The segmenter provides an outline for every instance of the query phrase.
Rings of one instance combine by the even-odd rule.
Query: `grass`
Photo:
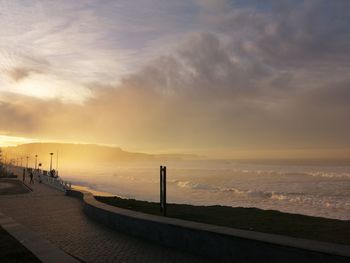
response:
[[[21,262],[42,262],[38,259],[28,250],[19,242],[6,231],[1,227],[0,228],[0,262],[4,263]]]
[[[254,231],[284,235],[289,236],[314,240],[350,245],[350,220],[346,221],[286,213],[272,210],[265,210],[254,208],[250,208],[219,206],[196,206],[181,204],[167,204],[167,216],[170,217],[210,224]],[[155,215],[161,215],[158,203],[142,201],[131,199],[124,199],[116,197],[109,197],[95,196],[98,201],[114,206]]]

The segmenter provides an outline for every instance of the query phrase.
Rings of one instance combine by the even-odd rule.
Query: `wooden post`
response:
[[[163,215],[166,216],[166,166],[160,166],[160,211],[163,212]]]
[[[167,207],[166,198],[166,166],[164,166],[163,171],[163,215],[166,216],[167,209],[165,208],[167,208],[166,205]]]
[[[160,212],[163,212],[163,168],[164,167],[160,166]]]

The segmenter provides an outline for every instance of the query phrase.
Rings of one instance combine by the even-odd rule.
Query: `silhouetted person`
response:
[[[56,173],[55,169],[52,169],[50,172],[50,176],[54,178],[56,177]]]
[[[25,169],[23,167],[23,183],[25,181],[26,173]]]
[[[28,183],[33,184],[34,184],[33,176],[34,178],[33,173],[34,172],[30,172],[30,182]]]

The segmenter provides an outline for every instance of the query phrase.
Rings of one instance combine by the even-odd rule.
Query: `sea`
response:
[[[253,163],[239,162],[227,160],[178,160],[176,161],[166,161],[161,164],[167,166],[167,202],[207,206],[212,205],[218,205],[236,207],[251,207],[321,217],[345,220],[350,220],[350,165],[311,165]],[[89,190],[98,195],[112,195],[128,198],[158,202],[160,197],[160,189],[159,162],[150,161],[136,162],[104,165],[84,166],[86,168],[60,168],[60,177],[71,182],[76,187]]]

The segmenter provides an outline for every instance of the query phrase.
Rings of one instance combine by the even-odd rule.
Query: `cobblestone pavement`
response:
[[[89,219],[82,211],[82,202],[77,199],[65,196],[62,192],[36,182],[32,187],[34,191],[30,193],[4,196],[0,196],[0,211],[11,217],[16,221],[28,227],[41,235],[68,253],[86,262],[209,262],[204,259],[184,252],[162,247],[155,244],[132,237],[109,229]]]

